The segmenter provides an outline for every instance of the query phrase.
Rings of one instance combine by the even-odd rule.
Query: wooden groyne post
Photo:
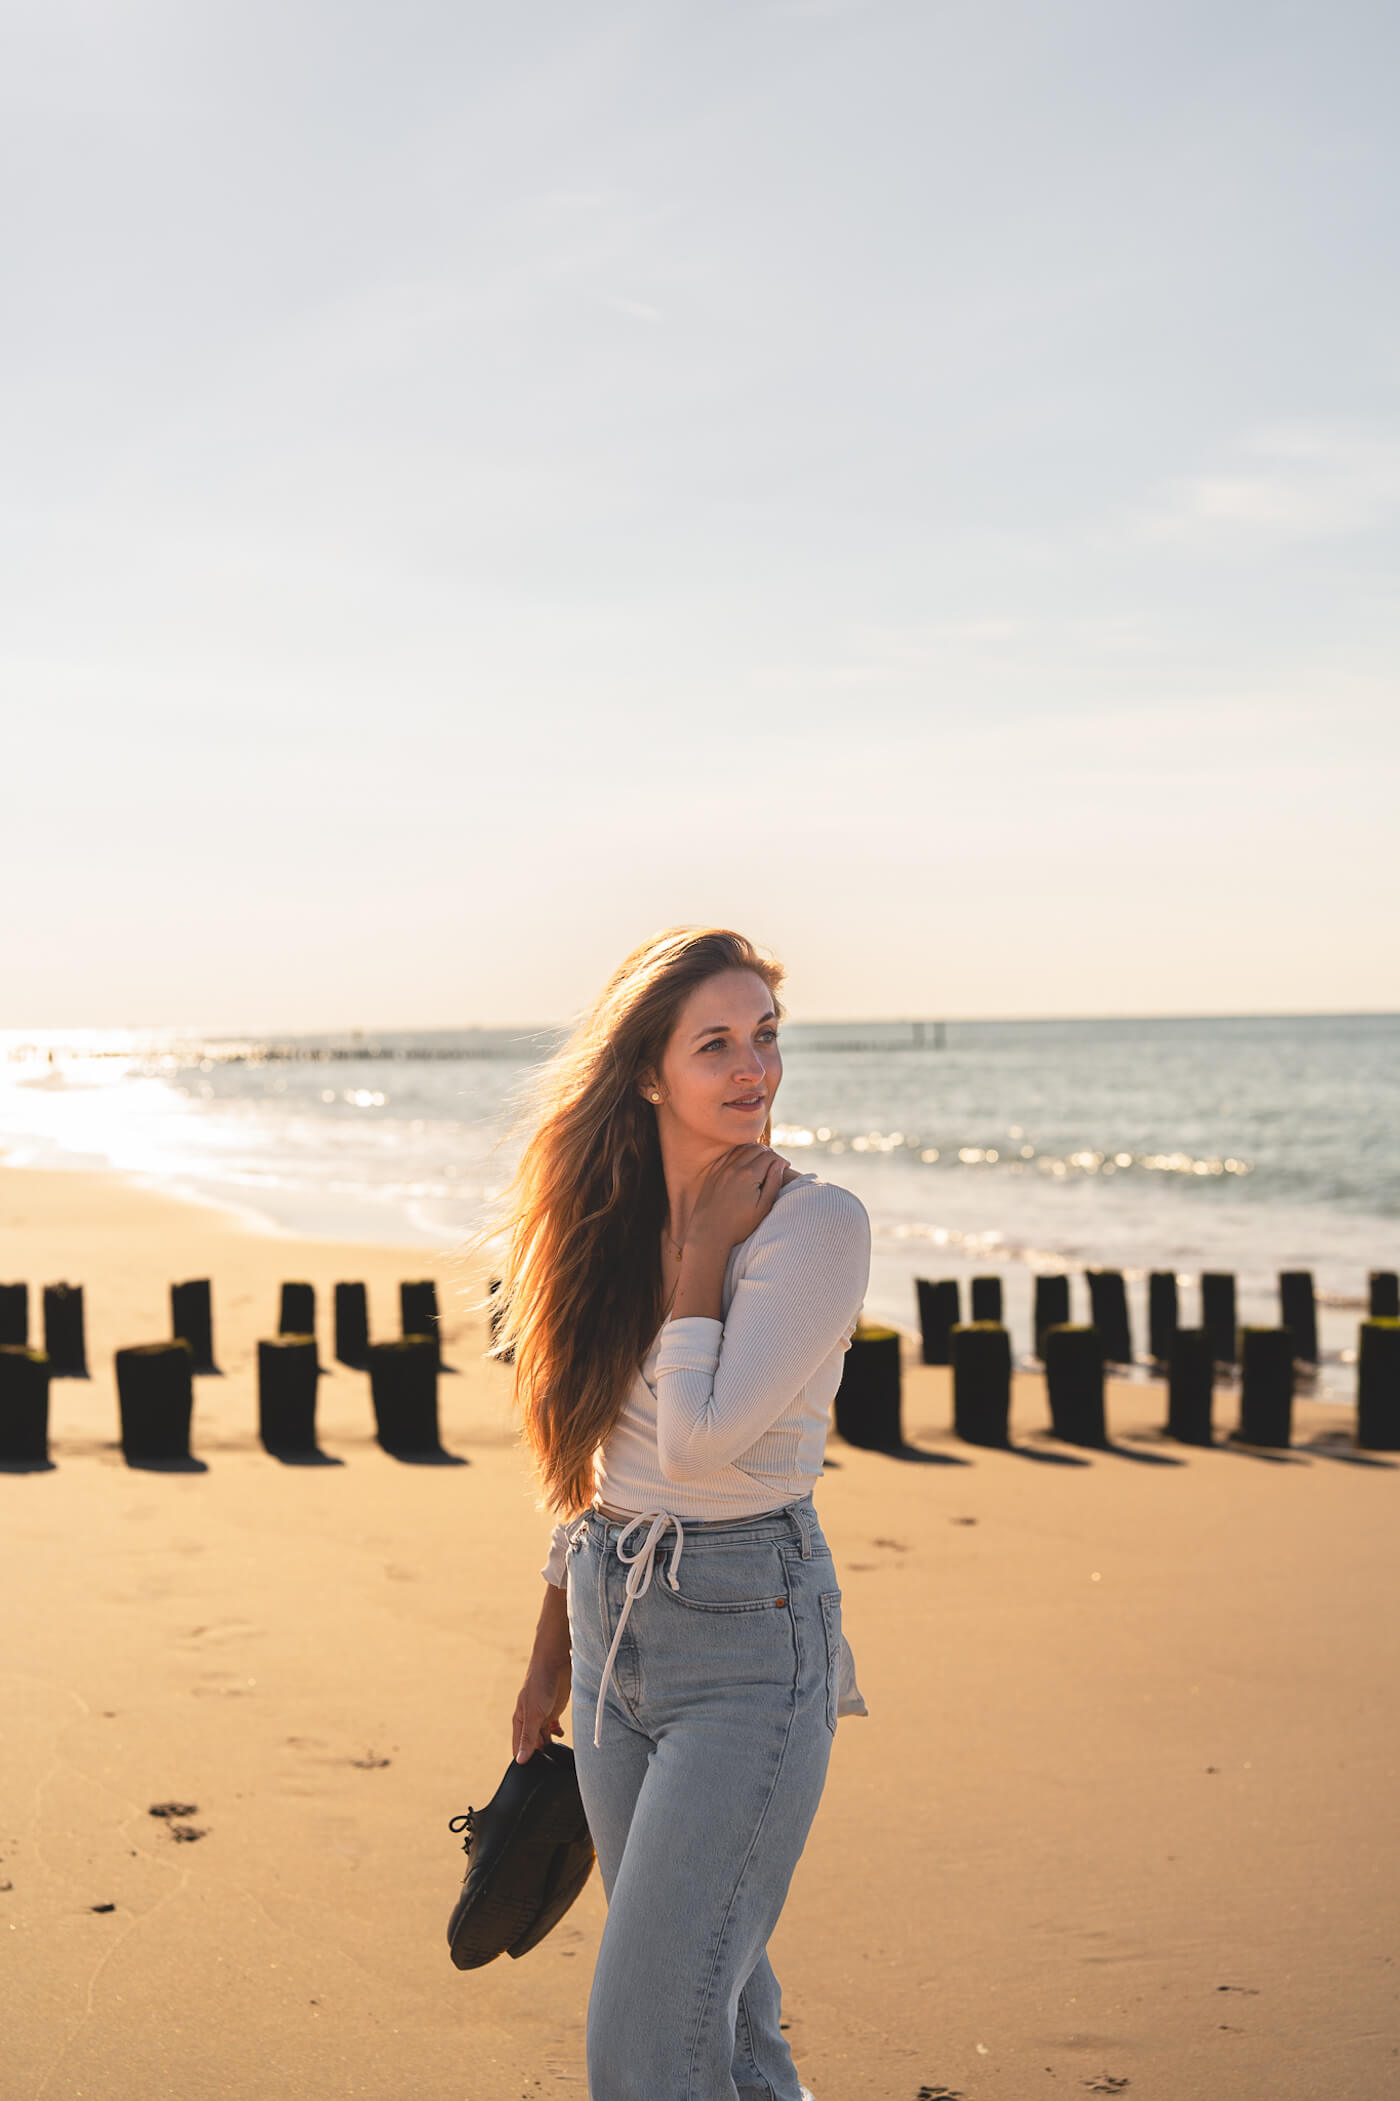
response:
[[[1237,1441],[1265,1447],[1289,1447],[1291,1438],[1295,1345],[1291,1332],[1286,1327],[1244,1327],[1240,1333],[1241,1360],[1240,1420],[1234,1436]]]
[[[49,1360],[51,1377],[87,1378],[83,1286],[64,1283],[44,1286],[42,1298],[44,1339],[44,1350]]]
[[[1200,1279],[1202,1326],[1207,1336],[1215,1363],[1233,1365],[1238,1361],[1238,1342],[1236,1280],[1232,1273],[1203,1273]]]
[[[857,1327],[844,1359],[842,1376],[834,1403],[834,1425],[839,1435],[854,1447],[894,1453],[903,1450],[901,1349],[899,1331],[887,1326],[862,1324]]]
[[[1318,1346],[1314,1281],[1310,1271],[1292,1271],[1279,1274],[1280,1324],[1292,1334],[1295,1360],[1314,1366],[1318,1361]]]
[[[1368,1280],[1369,1314],[1372,1320],[1400,1318],[1400,1275],[1392,1271],[1376,1271],[1370,1273]]]
[[[369,1339],[367,1292],[364,1282],[337,1282],[334,1287],[334,1352],[336,1360],[350,1368],[362,1370],[367,1368]]]
[[[1359,1332],[1356,1445],[1366,1449],[1390,1451],[1400,1450],[1400,1317],[1379,1317],[1362,1322]]]
[[[1178,1327],[1173,1331],[1168,1359],[1168,1434],[1177,1441],[1197,1445],[1213,1444],[1213,1399],[1214,1359],[1210,1340],[1203,1328],[1187,1329]]]
[[[21,1344],[0,1344],[0,1460],[19,1465],[42,1466],[47,1463],[50,1387],[50,1368],[47,1353]]]
[[[204,1278],[170,1285],[172,1336],[189,1341],[192,1353],[193,1375],[215,1375],[218,1369],[213,1352],[211,1282]]]
[[[317,1452],[316,1409],[319,1369],[314,1335],[288,1334],[258,1341],[258,1387],[259,1437],[265,1449],[272,1454],[302,1455]]]
[[[1170,1362],[1173,1342],[1179,1323],[1178,1283],[1175,1272],[1153,1271],[1149,1277],[1148,1304],[1149,1328],[1149,1355],[1156,1364],[1165,1365]]]
[[[1101,1449],[1108,1444],[1104,1399],[1104,1351],[1097,1325],[1058,1324],[1048,1329],[1044,1339],[1044,1360],[1047,1391],[1053,1434],[1064,1442]]]
[[[1009,1424],[1011,1393],[1012,1359],[1009,1332],[998,1322],[961,1323],[954,1328],[951,1336],[955,1434],[966,1443],[1006,1448],[1010,1442]]]
[[[1001,1275],[978,1275],[971,1279],[970,1292],[971,1324],[991,1323],[1001,1325],[1004,1319],[1003,1284]]]
[[[1128,1365],[1134,1360],[1125,1283],[1122,1273],[1116,1270],[1091,1270],[1087,1272],[1090,1293],[1092,1325],[1097,1330],[1103,1357],[1107,1362]]]
[[[1070,1281],[1067,1273],[1037,1274],[1034,1281],[1033,1318],[1036,1356],[1044,1361],[1044,1337],[1049,1327],[1069,1324],[1071,1319]]]
[[[432,1339],[437,1355],[438,1369],[442,1370],[440,1326],[436,1284],[433,1279],[400,1281],[400,1301],[401,1331],[403,1336],[424,1335]]]
[[[947,1365],[951,1363],[951,1337],[953,1329],[961,1320],[960,1288],[957,1279],[929,1280],[917,1277],[915,1281],[921,1336],[921,1356],[924,1363],[930,1365]]]
[[[378,1441],[384,1450],[394,1456],[410,1456],[440,1453],[437,1346],[431,1337],[414,1335],[368,1345],[372,1403]]]
[[[28,1284],[22,1283],[0,1284],[0,1346],[26,1348],[29,1341],[28,1310]]]
[[[316,1331],[315,1302],[315,1287],[309,1282],[283,1282],[281,1287],[278,1332],[282,1334],[314,1335]]]
[[[193,1400],[193,1352],[187,1339],[179,1339],[118,1349],[115,1354],[122,1448],[127,1460],[184,1460],[190,1457],[190,1434]]]

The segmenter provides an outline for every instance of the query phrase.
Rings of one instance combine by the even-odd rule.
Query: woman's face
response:
[[[764,981],[752,971],[736,969],[716,974],[695,988],[683,1004],[663,1055],[659,1073],[644,1092],[661,1091],[658,1120],[671,1119],[689,1139],[722,1147],[760,1141],[783,1073],[773,997]]]

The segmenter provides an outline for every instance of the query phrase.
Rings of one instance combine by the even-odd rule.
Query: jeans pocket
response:
[[[841,1639],[842,1633],[841,1610],[842,1596],[840,1590],[821,1594],[820,1599],[824,1628],[826,1655],[826,1718],[828,1727],[834,1736],[837,1727]]]

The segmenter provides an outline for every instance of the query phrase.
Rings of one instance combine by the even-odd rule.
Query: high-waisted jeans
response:
[[[589,2101],[799,2101],[800,2085],[780,2022],[780,1990],[765,1950],[821,1797],[836,1726],[842,1601],[833,1562],[809,1494],[777,1514],[692,1524],[666,1528],[651,1546],[652,1579],[635,1592],[593,1743],[595,1706],[632,1570],[616,1549],[635,1560],[648,1530],[589,1513],[572,1528],[568,1584],[576,1770],[609,1906],[588,2009]]]

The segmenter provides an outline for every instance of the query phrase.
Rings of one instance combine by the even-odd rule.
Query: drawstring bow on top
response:
[[[671,1513],[663,1510],[652,1513],[643,1513],[625,1526],[615,1542],[618,1559],[628,1566],[625,1598],[602,1674],[595,1716],[594,1745],[601,1744],[601,1723],[608,1684],[613,1675],[614,1663],[632,1605],[649,1587],[653,1573],[655,1551],[668,1526],[675,1529],[676,1545],[666,1572],[672,1590],[680,1590],[676,1573],[683,1549],[684,1537],[681,1521]],[[638,1526],[646,1524],[650,1517],[650,1526],[644,1541],[635,1553],[625,1552],[625,1543]]]

